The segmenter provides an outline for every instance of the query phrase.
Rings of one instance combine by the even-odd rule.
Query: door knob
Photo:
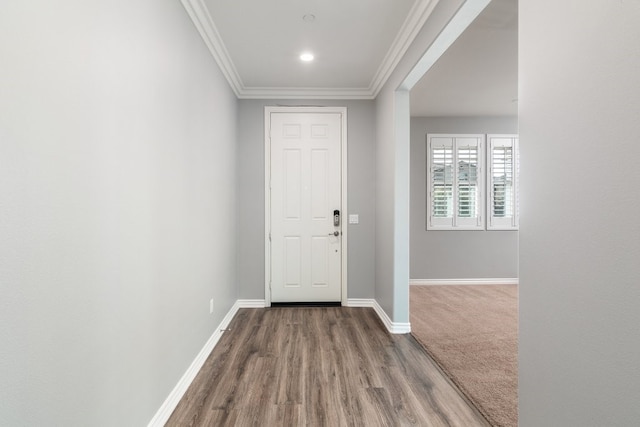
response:
[[[341,234],[340,233],[339,231],[335,231],[332,233],[327,234],[331,236],[332,235],[337,237]]]

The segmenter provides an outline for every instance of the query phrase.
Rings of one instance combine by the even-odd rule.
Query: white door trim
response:
[[[271,306],[271,291],[270,287],[271,271],[271,247],[270,243],[271,223],[271,187],[270,183],[271,173],[270,155],[271,149],[270,135],[271,121],[271,113],[336,113],[341,114],[341,210],[342,223],[341,256],[341,302],[343,306],[347,306],[347,291],[348,227],[346,220],[348,216],[347,201],[347,107],[286,107],[266,106],[264,123],[265,149],[264,153],[265,167],[265,253],[265,307]]]

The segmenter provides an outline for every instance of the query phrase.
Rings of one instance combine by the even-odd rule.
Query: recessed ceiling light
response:
[[[305,14],[303,17],[303,19],[304,21],[309,23],[314,22],[316,18],[315,15],[311,14]]]
[[[304,61],[305,62],[309,62],[313,60],[314,59],[314,55],[310,53],[307,52],[300,55],[300,60]]]

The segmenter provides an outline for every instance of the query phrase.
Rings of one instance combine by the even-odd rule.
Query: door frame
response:
[[[270,134],[271,126],[271,113],[305,113],[309,114],[326,113],[335,113],[340,114],[341,120],[341,204],[342,229],[341,250],[341,302],[343,306],[347,306],[347,294],[348,249],[347,241],[348,237],[347,178],[347,107],[297,107],[265,106],[264,128],[265,147],[264,155],[265,165],[265,234],[264,238],[265,252],[265,307],[271,307],[271,246],[270,242],[271,228],[271,142]]]

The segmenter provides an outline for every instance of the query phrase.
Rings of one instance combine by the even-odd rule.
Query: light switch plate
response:
[[[357,214],[350,214],[349,217],[349,224],[358,224],[359,222],[359,215]]]

